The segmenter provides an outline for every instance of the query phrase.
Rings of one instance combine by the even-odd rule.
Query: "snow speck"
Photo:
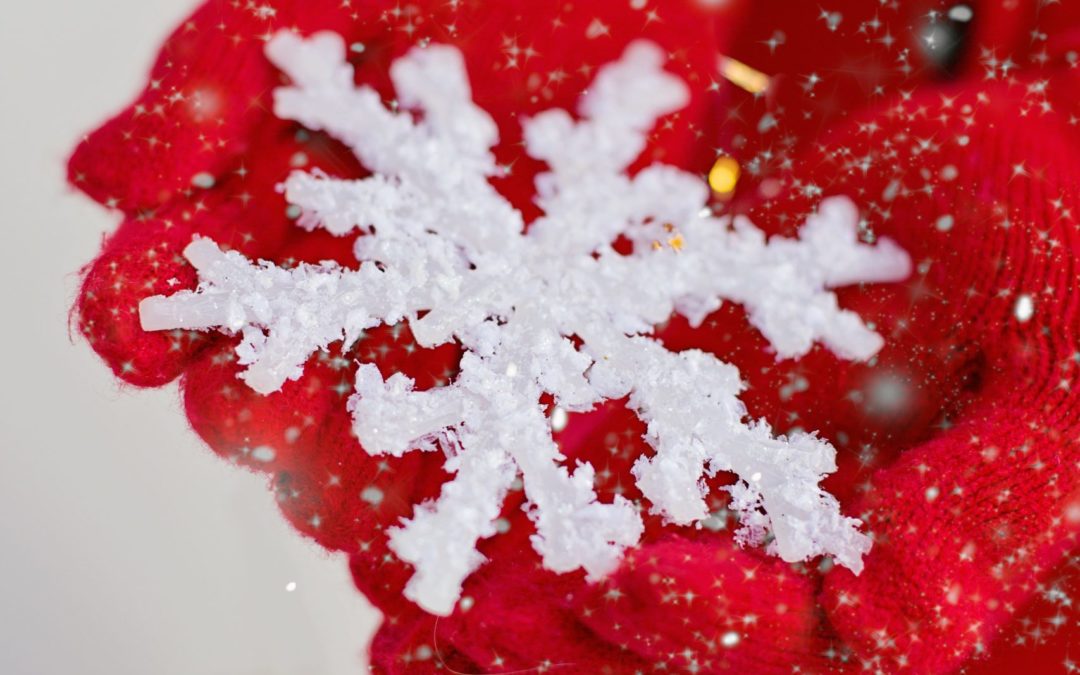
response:
[[[552,412],[551,417],[551,427],[554,432],[559,432],[566,428],[569,419],[567,411],[560,407],[555,407]]]
[[[256,460],[264,463],[273,461],[276,455],[276,453],[274,449],[268,446],[262,445],[264,446],[259,446],[253,449],[251,453],[251,457]]]
[[[1034,313],[1034,302],[1032,296],[1028,294],[1021,294],[1016,300],[1014,307],[1014,317],[1021,323],[1025,323],[1033,317]]]
[[[203,189],[208,189],[213,187],[216,182],[215,178],[210,172],[201,172],[194,175],[191,180],[191,184],[196,187]]]
[[[360,497],[363,501],[374,506],[380,505],[384,498],[384,494],[382,490],[375,486],[367,486],[362,490]]]
[[[950,8],[948,12],[948,18],[956,22],[965,23],[971,21],[974,16],[974,12],[970,6],[961,3]]]

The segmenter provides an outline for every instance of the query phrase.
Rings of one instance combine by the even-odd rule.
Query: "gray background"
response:
[[[263,480],[219,462],[187,428],[174,386],[148,392],[121,388],[82,340],[67,336],[67,313],[78,283],[77,270],[95,254],[102,234],[115,226],[115,218],[64,186],[63,161],[80,136],[125,104],[140,88],[159,43],[196,2],[191,0],[3,0],[0,15],[0,276],[0,398],[0,671],[6,675],[70,673],[237,674],[345,673],[362,671],[362,653],[379,617],[352,588],[344,559],[329,556],[294,534],[280,517]]]

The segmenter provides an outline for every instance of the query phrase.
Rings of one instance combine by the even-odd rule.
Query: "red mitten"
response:
[[[900,91],[900,99],[856,116],[822,142],[810,127],[845,115],[867,95],[853,86],[878,81],[885,92],[905,68],[874,72],[873,61],[888,53],[880,41],[886,32],[895,37],[928,21],[911,2],[907,24],[859,16],[857,7],[839,7],[874,47],[845,42],[840,56],[829,52],[797,64],[804,51],[782,52],[813,34],[788,35],[787,44],[770,57],[764,27],[749,31],[738,54],[775,72],[826,74],[816,86],[779,88],[757,113],[775,112],[780,129],[793,130],[791,147],[802,148],[788,195],[754,209],[756,223],[798,223],[819,194],[848,194],[858,201],[869,234],[894,237],[914,256],[919,272],[900,296],[889,286],[866,293],[841,292],[843,302],[877,323],[888,342],[860,387],[858,369],[813,379],[813,363],[800,364],[811,391],[824,384],[826,400],[845,378],[864,409],[863,431],[873,427],[873,393],[893,406],[892,422],[866,438],[859,455],[864,465],[852,514],[868,516],[877,541],[860,578],[840,569],[830,573],[822,608],[865,664],[924,672],[948,671],[972,656],[987,654],[1004,623],[1039,591],[1063,553],[1076,548],[1077,401],[1073,393],[1077,367],[1077,233],[1075,197],[1080,169],[1077,164],[1077,49],[1080,44],[1080,5],[1018,2],[1005,7],[973,2],[975,21],[954,69],[936,75],[958,79],[955,85]],[[778,136],[751,132],[757,117],[722,130],[747,164],[763,158]],[[745,183],[750,203],[772,192],[785,152]],[[832,429],[845,430],[845,405],[833,405],[824,423],[809,423],[833,439]],[[886,464],[910,444],[917,446],[869,482],[865,469]],[[908,70],[908,77],[935,73],[926,65]],[[1037,633],[1017,635],[1017,644],[1038,640]],[[784,407],[794,413],[802,407],[797,395]],[[751,401],[764,389],[752,380]],[[840,480],[853,468],[841,461]]]
[[[608,6],[586,13],[562,6],[538,26],[524,3],[434,3],[422,8],[367,2],[361,10],[337,2],[291,3],[259,7],[212,1],[200,8],[167,42],[153,70],[150,84],[135,103],[81,143],[70,161],[70,180],[92,197],[125,213],[127,221],[107,242],[101,257],[89,266],[77,307],[79,323],[93,346],[121,378],[139,386],[158,386],[182,374],[186,412],[195,430],[221,456],[268,475],[283,512],[298,529],[332,550],[349,551],[359,587],[392,617],[413,612],[399,594],[409,569],[389,553],[383,531],[436,492],[444,477],[441,457],[414,452],[399,460],[370,458],[351,435],[343,403],[359,357],[390,371],[406,372],[423,387],[453,377],[458,353],[453,346],[433,351],[418,349],[402,326],[372,331],[347,353],[322,353],[307,363],[304,376],[271,396],[258,396],[238,379],[232,339],[197,332],[147,333],[140,328],[137,307],[144,297],[195,287],[195,275],[180,253],[194,236],[204,236],[247,255],[286,264],[332,260],[353,266],[352,241],[301,230],[276,186],[294,169],[320,169],[332,175],[363,176],[365,171],[337,143],[272,116],[270,94],[282,78],[261,53],[266,39],[278,29],[333,30],[346,36],[358,77],[389,96],[387,64],[417,42],[429,39],[459,45],[466,55],[476,101],[496,117],[503,142],[496,152],[511,170],[497,185],[525,213],[535,212],[532,181],[541,164],[520,159],[521,117],[551,107],[571,108],[597,67],[613,60],[642,29],[671,52],[669,66],[693,86],[691,104],[657,129],[642,159],[706,168],[712,151],[699,140],[714,135],[707,80],[716,50],[710,13],[689,2],[647,12],[630,5]],[[393,628],[397,637],[375,643],[401,646],[415,631]],[[581,68],[564,69],[569,52]],[[510,502],[507,511],[520,516],[520,502]]]
[[[946,671],[981,649],[1074,540],[1078,403],[1069,390],[1076,368],[1076,126],[1070,127],[1073,75],[925,91],[867,113],[819,145],[816,132],[865,100],[943,76],[906,55],[894,71],[887,35],[906,33],[928,2],[879,9],[852,1],[832,12],[784,3],[780,14],[762,4],[740,25],[742,3],[727,3],[720,19],[689,0],[652,10],[639,3],[553,8],[539,21],[531,3],[433,3],[423,8],[384,3],[289,2],[275,8],[208,2],[169,40],[139,101],[81,144],[71,161],[71,180],[97,200],[125,211],[125,222],[88,269],[78,307],[81,330],[119,376],[135,385],[158,386],[182,373],[186,410],[195,430],[222,456],[269,475],[284,513],[298,529],[330,549],[347,551],[357,584],[388,616],[372,647],[374,666],[391,673],[559,666],[563,672],[628,672],[662,663],[672,669],[779,671],[873,667]],[[840,301],[877,325],[888,345],[870,365],[841,362],[820,347],[798,362],[777,362],[737,307],[725,306],[696,331],[677,319],[660,336],[670,349],[702,348],[738,365],[750,385],[745,402],[778,430],[817,429],[841,449],[840,472],[826,485],[843,499],[864,492],[853,514],[865,513],[878,542],[861,577],[830,571],[821,607],[815,606],[818,572],[735,550],[725,532],[672,532],[655,518],[647,518],[645,542],[608,581],[589,587],[579,575],[556,576],[539,568],[527,539],[532,528],[513,492],[503,511],[506,532],[481,546],[491,562],[468,580],[456,614],[436,622],[399,596],[411,570],[389,553],[383,531],[437,492],[446,475],[430,452],[373,460],[353,438],[344,405],[358,357],[431,386],[454,376],[457,349],[420,350],[403,326],[374,330],[346,353],[332,350],[310,360],[301,379],[264,398],[237,379],[232,340],[209,334],[143,332],[136,308],[143,297],[193,287],[196,276],[179,253],[195,234],[279,264],[330,259],[354,265],[351,240],[301,231],[276,186],[294,168],[317,168],[339,176],[362,176],[364,170],[335,142],[273,118],[268,94],[282,80],[261,54],[264,40],[282,27],[341,32],[360,78],[389,96],[387,65],[423,38],[459,45],[465,53],[476,101],[496,118],[503,141],[496,154],[512,170],[496,184],[529,217],[537,161],[520,159],[520,117],[551,107],[570,108],[596,67],[615,58],[638,32],[668,48],[673,70],[696,92],[689,107],[658,128],[643,159],[705,171],[718,144],[741,159],[748,173],[732,205],[754,209],[759,226],[788,231],[822,192],[847,194],[860,203],[869,232],[897,238],[921,265],[909,285],[844,290]],[[565,455],[595,465],[599,495],[640,498],[627,468],[645,449],[638,420],[615,403],[591,415],[575,416],[559,440]],[[747,60],[777,76],[768,94],[751,102],[733,100],[725,119],[717,113],[713,69],[718,51],[739,55],[752,48],[771,56]],[[1021,2],[1013,14],[977,5],[973,44],[1020,50],[1019,27],[1047,17]],[[1041,53],[1068,68],[1073,20],[1061,13]],[[861,39],[819,50],[811,26],[835,33],[835,25],[860,26]],[[813,69],[836,73],[856,62],[878,65],[819,85]],[[948,73],[981,68],[971,48]],[[715,525],[730,524],[717,497]],[[794,166],[790,192],[773,199]]]
[[[630,554],[616,575],[587,589],[577,608],[583,622],[610,642],[633,652],[654,665],[662,664],[678,672],[719,672],[790,673],[796,667],[817,672],[829,666],[826,654],[842,655],[822,631],[814,600],[814,579],[781,561],[734,548],[726,535],[690,541],[675,537],[642,546]]]
[[[865,118],[831,139],[804,167],[808,176],[835,176],[823,189],[857,195],[873,231],[899,240],[922,266],[910,302],[935,306],[935,312],[912,310],[905,330],[938,335],[954,349],[953,371],[972,361],[971,400],[948,416],[942,432],[878,474],[858,507],[878,540],[860,578],[839,570],[831,574],[824,603],[833,624],[863,652],[883,654],[918,670],[941,671],[982,650],[1013,611],[1036,591],[1036,582],[1075,544],[1077,491],[1080,403],[1071,384],[1077,365],[1080,288],[1075,262],[1080,253],[1075,194],[1080,182],[1076,135],[1053,109],[1016,117],[1016,110],[1030,106],[1034,79],[931,93],[910,98],[874,118],[879,129],[867,134]],[[951,137],[938,136],[942,118],[964,120],[964,133]],[[1061,74],[1048,81],[1052,89],[1075,87],[1075,75]],[[854,169],[852,158],[880,154],[866,171]]]
[[[851,666],[945,673],[972,656],[984,655],[1006,621],[1034,595],[1049,572],[1076,543],[1078,402],[1071,392],[1077,366],[1078,233],[1073,200],[1077,185],[1074,76],[1077,17],[1042,13],[1042,24],[1057,30],[1040,38],[1057,49],[1034,53],[1049,79],[1031,77],[1000,86],[975,84],[927,91],[859,116],[822,144],[809,145],[810,134],[794,137],[805,149],[789,195],[756,208],[754,221],[783,231],[802,220],[819,193],[852,195],[860,203],[871,235],[887,235],[901,242],[920,265],[918,275],[905,286],[842,290],[842,300],[888,335],[887,345],[871,365],[831,364],[829,354],[813,353],[796,364],[769,364],[759,342],[738,333],[738,316],[714,317],[712,338],[674,328],[664,334],[668,346],[708,348],[738,364],[751,385],[745,397],[751,410],[769,416],[775,426],[806,425],[851,448],[831,486],[836,494],[867,493],[852,513],[868,515],[877,543],[860,578],[844,570],[831,571],[822,610],[854,652],[847,657]],[[718,649],[722,623],[706,622],[694,640],[676,604],[655,600],[666,582],[675,598],[708,577],[688,555],[677,574],[656,575],[650,584],[634,580],[634,562],[651,549],[647,545],[610,581],[620,601],[593,623],[619,643],[637,645],[655,659],[684,647],[682,666],[738,662],[739,654]],[[774,658],[781,669],[842,669],[845,650],[808,644],[790,653],[752,648],[750,670],[766,670]],[[723,130],[736,149],[769,137],[753,117]],[[1005,49],[1012,43],[998,34],[1021,29],[991,21],[973,39]],[[785,127],[798,130],[830,116],[823,106],[805,115],[784,118]],[[703,601],[705,607],[748,604],[738,589]],[[884,465],[914,443],[918,446],[869,484],[867,468]],[[783,644],[793,633],[763,627],[757,637]],[[807,92],[781,88],[773,95],[790,103]],[[833,116],[839,101],[858,99],[853,93],[833,90]],[[768,182],[751,175],[748,186],[769,195]],[[800,636],[829,635],[809,621]],[[1025,294],[1033,297],[1038,315],[1027,317]],[[760,155],[738,153],[750,167]],[[771,588],[774,575],[752,588]],[[1015,18],[1033,18],[1024,8]],[[812,391],[814,403],[798,393]],[[985,67],[970,57],[971,68]]]

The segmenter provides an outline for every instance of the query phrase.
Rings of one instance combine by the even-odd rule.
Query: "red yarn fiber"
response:
[[[970,1],[971,21],[947,19],[950,2],[835,0],[828,5],[779,0],[608,2],[282,0],[261,4],[209,0],[168,38],[137,101],[79,143],[68,165],[71,183],[125,219],[86,270],[76,312],[81,332],[121,380],[137,386],[161,386],[179,377],[191,426],[221,457],[266,475],[289,522],[327,549],[347,553],[357,586],[386,616],[370,650],[378,673],[511,672],[529,668],[562,673],[705,672],[1000,672],[1069,671],[1077,617],[1067,613],[1080,584],[1075,555],[1080,517],[1080,153],[1080,2]],[[506,532],[480,544],[488,562],[469,579],[455,614],[437,620],[401,597],[411,570],[388,550],[384,531],[437,493],[447,476],[432,452],[372,459],[352,436],[345,406],[357,358],[406,373],[429,387],[454,377],[457,348],[418,349],[405,325],[373,330],[352,348],[314,355],[301,379],[264,398],[238,380],[232,338],[213,333],[141,331],[136,307],[143,297],[194,287],[197,277],[179,253],[197,233],[250,256],[285,263],[331,259],[353,266],[351,239],[302,231],[275,186],[295,167],[360,177],[365,171],[336,141],[274,118],[269,97],[281,78],[261,54],[265,39],[281,28],[336,31],[345,36],[358,77],[390,98],[387,65],[421,39],[456,44],[465,55],[476,99],[500,124],[498,158],[512,169],[496,186],[530,217],[536,162],[521,155],[520,120],[548,107],[570,108],[599,66],[614,59],[631,39],[646,37],[668,50],[671,68],[695,91],[691,105],[659,125],[641,162],[662,161],[705,173],[718,152],[736,157],[745,172],[730,206],[770,232],[790,233],[823,196],[845,193],[859,203],[865,237],[890,236],[910,252],[917,271],[906,283],[842,289],[840,304],[857,311],[886,338],[886,347],[869,363],[843,362],[821,347],[799,360],[778,362],[739,308],[725,305],[696,330],[675,317],[658,335],[670,349],[701,348],[739,366],[747,385],[746,405],[778,430],[817,429],[838,448],[839,471],[825,484],[876,539],[861,577],[823,562],[793,565],[733,545],[722,492],[713,492],[714,517],[701,529],[669,527],[648,516],[644,541],[611,577],[597,584],[544,570],[531,547],[521,491],[511,492],[499,526]],[[628,468],[647,449],[640,424],[618,401],[572,419],[558,439],[567,459],[593,462],[600,497],[641,499]],[[772,76],[771,89],[757,98],[720,80],[717,55],[730,55]],[[961,32],[948,59],[920,47],[924,28],[947,23]]]

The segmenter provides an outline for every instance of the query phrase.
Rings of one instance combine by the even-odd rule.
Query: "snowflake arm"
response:
[[[725,300],[741,303],[780,357],[800,357],[818,340],[844,358],[869,358],[883,341],[854,314],[840,308],[830,288],[850,283],[897,280],[910,272],[907,254],[885,239],[875,247],[857,242],[855,206],[843,198],[827,199],[797,239],[768,238],[744,218],[714,218],[706,209],[709,188],[697,177],[669,166],[654,165],[627,176],[657,118],[686,104],[686,86],[662,69],[663,53],[650,43],[633,43],[620,61],[602,68],[574,119],[562,111],[546,111],[525,122],[526,150],[551,168],[537,178],[538,202],[546,213],[525,231],[521,215],[487,181],[498,173],[490,149],[498,139],[492,119],[472,103],[462,56],[449,46],[414,49],[390,70],[402,106],[422,111],[422,119],[385,107],[371,88],[355,86],[340,37],[323,34],[304,40],[285,32],[268,43],[267,54],[293,81],[275,94],[275,112],[343,140],[375,175],[358,181],[295,172],[284,183],[286,197],[303,210],[298,225],[343,235],[359,229],[354,251],[361,264],[354,272],[329,263],[284,269],[223,252],[212,242],[197,239],[185,252],[201,276],[198,290],[147,299],[141,307],[144,328],[218,328],[244,334],[238,351],[248,384],[265,394],[298,375],[310,354],[338,339],[349,345],[370,326],[408,320],[418,343],[426,347],[457,339],[465,350],[455,382],[437,389],[416,392],[410,379],[361,363],[349,407],[360,444],[372,455],[443,449],[452,475],[436,500],[417,506],[412,517],[390,532],[390,548],[417,569],[405,594],[432,613],[450,613],[468,575],[483,562],[475,544],[493,534],[501,503],[519,471],[535,529],[532,543],[550,570],[584,569],[593,580],[609,572],[644,529],[637,506],[618,496],[611,504],[596,500],[593,466],[565,467],[539,399],[546,393],[567,410],[587,410],[601,400],[624,397],[648,428],[646,439],[657,453],[637,461],[632,472],[654,511],[675,524],[692,524],[706,517],[705,476],[732,470],[740,480],[728,491],[742,523],[738,541],[759,544],[771,533],[770,550],[789,561],[827,553],[856,571],[870,542],[818,483],[835,468],[833,447],[811,435],[774,436],[766,423],[747,421],[737,368],[698,350],[674,354],[646,335],[676,311],[697,325]],[[630,255],[617,254],[612,243],[623,235],[635,245]]]
[[[637,483],[656,511],[675,523],[688,524],[708,517],[703,477],[722,470],[737,474],[741,481],[732,488],[732,508],[743,525],[736,538],[743,543],[761,544],[767,532],[774,534],[772,552],[791,562],[830,552],[844,565],[857,572],[862,568],[861,556],[869,549],[870,541],[857,531],[857,520],[841,516],[838,502],[818,486],[823,476],[835,470],[834,451],[828,444],[807,433],[775,438],[766,423],[743,424],[747,413],[737,395],[742,388],[737,369],[699,350],[689,350],[675,355],[648,338],[636,338],[638,354],[647,354],[638,367],[655,369],[639,378],[628,405],[647,423],[647,440],[657,451],[653,458],[640,457],[633,468]]]
[[[346,62],[344,40],[334,33],[320,33],[306,40],[284,31],[267,44],[267,57],[293,80],[293,85],[275,90],[275,112],[279,117],[296,120],[311,129],[324,130],[347,145],[370,170],[401,185],[402,199],[420,197],[443,208],[442,216],[422,220],[407,229],[415,232],[426,226],[476,255],[503,249],[524,228],[520,214],[498,195],[487,179],[498,171],[490,149],[498,140],[497,127],[489,115],[472,102],[462,55],[455,49],[440,44],[414,50],[391,66],[391,78],[403,107],[420,107],[427,113],[423,122],[415,122],[410,115],[388,111],[373,88],[353,86],[353,68]],[[470,217],[484,223],[484,227],[471,227]]]
[[[265,394],[279,389],[286,380],[298,378],[309,355],[340,339],[350,346],[366,329],[385,323],[394,323],[433,303],[444,291],[437,282],[446,267],[455,263],[439,255],[448,253],[436,238],[428,238],[430,246],[414,265],[383,270],[374,265],[363,265],[355,272],[331,263],[283,268],[268,263],[254,264],[236,252],[224,252],[209,239],[195,239],[183,252],[201,276],[198,290],[182,292],[169,297],[156,296],[145,299],[140,306],[141,324],[146,331],[174,327],[197,329],[217,327],[244,335],[238,350],[241,364],[249,366],[241,376],[254,390]]]
[[[620,496],[613,504],[598,504],[594,490],[592,466],[580,465],[572,474],[557,463],[560,453],[550,434],[550,426],[537,401],[542,390],[513,364],[498,358],[485,360],[469,353],[463,355],[460,374],[452,385],[432,391],[414,392],[408,379],[397,373],[384,383],[374,366],[361,365],[357,378],[357,393],[350,399],[357,435],[368,452],[398,454],[407,447],[430,447],[436,438],[451,455],[446,468],[456,475],[444,485],[438,500],[419,506],[413,518],[390,532],[390,545],[398,556],[414,565],[418,571],[406,587],[406,595],[433,613],[448,614],[459,596],[462,582],[483,560],[475,550],[477,540],[495,534],[495,518],[518,469],[537,529],[532,542],[550,569],[566,572],[583,567],[593,579],[608,573],[618,562],[622,549],[637,542],[643,527],[634,506]],[[391,419],[391,439],[382,431]]]

